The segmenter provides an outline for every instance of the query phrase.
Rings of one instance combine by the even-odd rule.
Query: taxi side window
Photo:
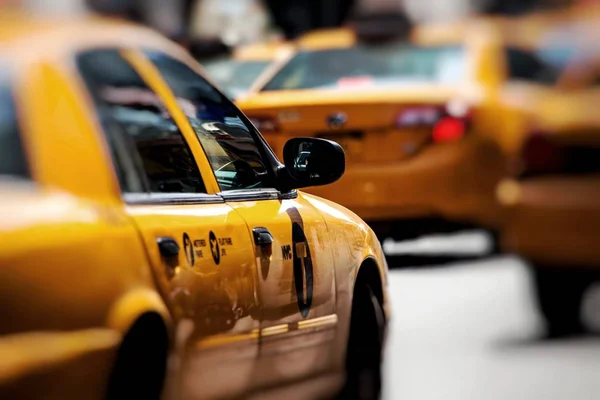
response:
[[[141,77],[121,55],[117,50],[103,49],[80,53],[77,57],[77,67],[94,101],[97,113],[106,135],[122,190],[126,193],[205,193],[205,187],[194,158],[182,134],[158,95],[145,83]]]
[[[29,177],[29,171],[24,151],[18,123],[16,109],[13,95],[13,91],[10,85],[10,78],[7,72],[0,65],[0,175],[7,175],[25,178]]]
[[[269,174],[261,150],[249,124],[243,115],[232,102],[214,88],[202,77],[185,64],[162,53],[149,51],[145,53],[157,68],[174,94],[180,107],[186,115],[204,150],[222,191],[232,190],[255,189],[269,187]]]

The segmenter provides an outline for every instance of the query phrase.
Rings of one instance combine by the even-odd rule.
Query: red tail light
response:
[[[437,122],[433,128],[432,139],[433,137],[434,142],[450,142],[458,140],[464,137],[466,133],[466,121],[463,119],[452,117],[444,117]]]
[[[252,124],[262,133],[266,133],[279,131],[279,124],[275,118],[267,117],[248,117]]]

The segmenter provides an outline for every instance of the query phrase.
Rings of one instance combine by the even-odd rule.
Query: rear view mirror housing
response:
[[[345,155],[341,146],[336,142],[324,139],[312,138],[293,138],[286,142],[283,152],[284,163],[285,165],[284,172],[280,176],[281,186],[288,190],[314,186],[326,185],[337,181],[343,174],[345,170]]]

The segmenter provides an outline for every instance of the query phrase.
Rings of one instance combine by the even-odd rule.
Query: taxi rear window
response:
[[[240,61],[231,59],[226,61],[209,62],[204,64],[205,69],[214,80],[229,96],[234,98],[250,89],[252,85],[264,70],[269,66],[270,62],[257,60],[255,61]]]
[[[13,90],[8,72],[0,67],[0,175],[8,175],[26,178],[30,177],[28,166],[26,160],[19,128]]]
[[[419,47],[402,41],[381,45],[357,45],[350,48],[300,52],[262,89],[266,91],[272,90],[330,88],[354,84],[367,85],[389,85],[419,83],[458,83],[464,80],[467,69],[465,50],[460,46]]]

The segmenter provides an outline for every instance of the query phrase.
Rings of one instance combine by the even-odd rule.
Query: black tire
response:
[[[346,383],[341,395],[341,399],[364,400],[374,400],[379,399],[381,388],[381,365],[385,326],[385,318],[381,304],[369,286],[358,282],[355,288],[352,309],[350,331],[348,342],[346,366]]]
[[[587,272],[571,268],[560,268],[536,265],[532,268],[534,289],[539,311],[546,324],[547,336],[551,338],[558,338],[580,334],[586,332],[581,316],[581,310],[583,297],[586,290],[594,280]]]
[[[166,371],[166,363],[168,351],[168,335],[166,327],[161,317],[156,314],[145,314],[137,320],[130,330],[125,336],[117,355],[116,361],[110,379],[107,392],[107,399],[111,400],[130,399],[138,399],[159,400],[162,392]]]

